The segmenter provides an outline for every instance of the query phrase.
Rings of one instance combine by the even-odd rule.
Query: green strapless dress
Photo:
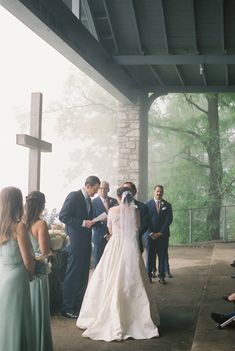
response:
[[[35,339],[36,345],[33,350],[36,351],[52,351],[53,349],[50,321],[49,295],[49,291],[48,276],[48,274],[41,275],[31,282],[30,281],[31,303],[33,320]],[[38,242],[36,238],[30,234],[30,237],[34,252],[39,252],[39,246]]]

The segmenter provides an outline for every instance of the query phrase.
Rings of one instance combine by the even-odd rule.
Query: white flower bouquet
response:
[[[50,230],[49,229],[50,243],[51,250],[56,252],[59,251],[63,250],[65,247],[69,245],[69,239],[68,235],[64,232],[64,229],[62,224],[53,224]]]
[[[35,253],[35,275],[39,277],[42,275],[49,274],[51,271],[51,263],[48,261],[47,256],[43,255],[39,253]]]

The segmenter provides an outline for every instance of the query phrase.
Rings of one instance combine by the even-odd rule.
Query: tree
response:
[[[150,117],[150,127],[152,130],[151,136],[159,139],[154,144],[154,148],[164,150],[163,155],[172,161],[170,173],[175,175],[181,186],[174,191],[178,194],[174,200],[186,207],[199,206],[207,206],[206,230],[210,239],[219,239],[220,235],[220,215],[222,202],[229,192],[234,179],[234,168],[228,165],[227,160],[221,158],[227,153],[228,148],[234,147],[234,140],[228,141],[228,136],[233,129],[234,117],[234,107],[233,96],[213,94],[207,94],[193,95],[177,95],[165,97],[153,105]],[[171,181],[165,170],[164,173],[169,183]],[[178,179],[177,172],[182,176],[183,182]],[[174,148],[172,151],[172,143],[174,143]],[[160,158],[157,162],[162,161]]]
[[[73,180],[79,177],[84,179],[88,174],[96,174],[100,177],[116,184],[117,172],[112,172],[117,166],[117,101],[105,91],[91,80],[81,73],[76,75],[73,71],[67,81],[64,91],[64,96],[60,103],[57,102],[50,106],[47,112],[57,114],[58,118],[56,132],[62,137],[71,141],[71,150],[70,155],[71,163],[71,167],[67,169],[66,176],[68,180]]]

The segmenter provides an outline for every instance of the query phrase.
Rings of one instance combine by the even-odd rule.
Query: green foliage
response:
[[[210,94],[191,94],[185,95],[175,94],[159,98],[153,105],[150,112],[149,121],[149,196],[152,196],[153,186],[157,183],[162,183],[165,187],[165,198],[173,203],[174,218],[171,241],[173,243],[179,242],[183,243],[188,242],[189,232],[189,214],[183,209],[199,208],[193,212],[193,223],[192,232],[194,241],[208,240],[213,238],[213,232],[220,224],[216,218],[208,222],[209,208],[215,209],[215,204],[219,204],[220,200],[224,203],[234,203],[235,197],[233,186],[235,179],[235,169],[232,156],[235,148],[235,134],[234,130],[235,108],[235,95],[220,94],[218,99],[219,129],[211,129],[209,122],[214,123],[213,119],[208,121],[208,104],[217,96]],[[222,164],[222,174],[220,170],[220,165],[218,155],[218,150],[221,154]],[[213,166],[217,173],[211,170],[211,159],[212,155],[214,159]],[[211,186],[216,186],[216,191],[210,190]],[[219,150],[218,145],[215,141],[219,135]],[[221,175],[221,184],[215,182],[220,182],[220,173]]]

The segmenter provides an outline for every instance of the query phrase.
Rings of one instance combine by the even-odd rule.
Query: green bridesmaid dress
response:
[[[48,274],[43,274],[35,278],[30,284],[31,302],[34,329],[35,339],[35,344],[34,351],[52,351],[53,349],[50,321],[49,295],[49,291]],[[37,240],[34,236],[30,234],[30,237],[34,252],[39,252],[39,245]]]
[[[34,350],[34,344],[32,326],[32,320],[30,298],[30,292],[29,275],[24,266],[18,245],[16,240],[11,239],[4,244],[0,246],[0,351],[30,351]]]

